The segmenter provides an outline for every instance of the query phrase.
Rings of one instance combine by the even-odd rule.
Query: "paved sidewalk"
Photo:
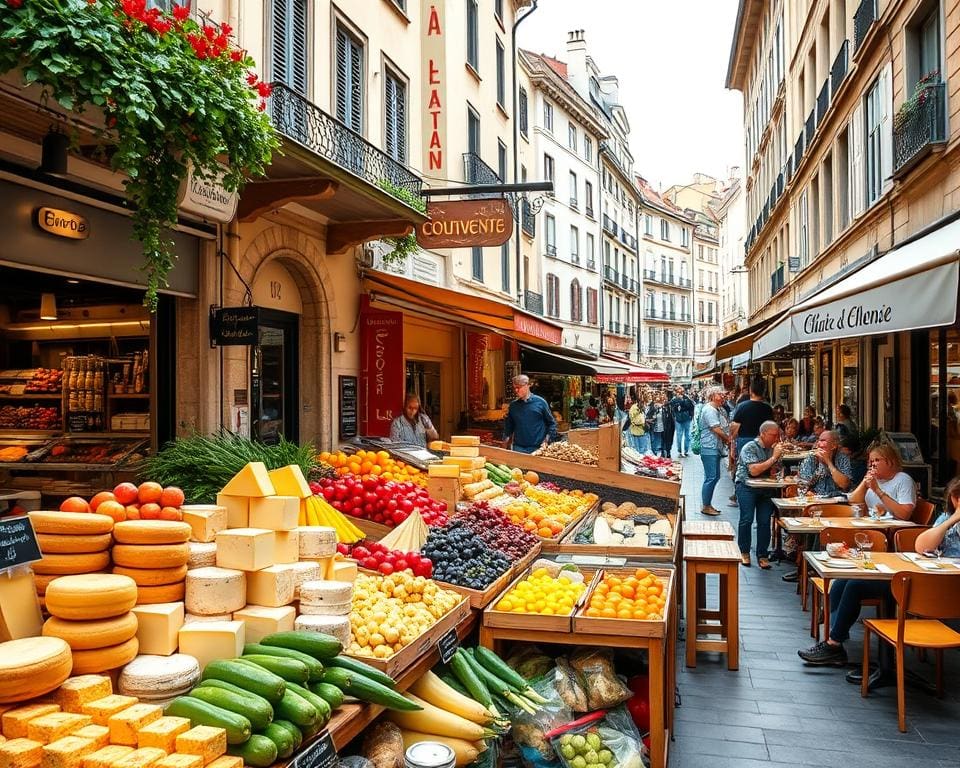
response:
[[[683,705],[676,709],[675,742],[671,745],[670,768],[759,768],[763,766],[821,766],[843,768],[957,768],[960,764],[960,652],[948,651],[945,658],[947,695],[941,700],[908,685],[906,695],[908,732],[902,735],[897,728],[895,687],[886,687],[861,699],[859,688],[844,681],[845,669],[805,666],[795,652],[812,644],[809,632],[809,614],[801,611],[795,584],[784,583],[779,577],[793,567],[786,564],[765,572],[757,568],[755,555],[753,567],[740,569],[740,670],[727,671],[725,656],[700,652],[695,670],[685,668],[683,641],[678,643],[677,681]],[[688,519],[699,519],[702,463],[692,455],[684,461],[684,491]],[[734,486],[724,471],[714,497],[714,504],[736,529],[739,512],[727,502]],[[858,624],[846,646],[849,660],[859,665],[862,652],[862,630]],[[908,665],[930,680],[933,676],[933,663],[922,664],[908,651]],[[712,602],[716,600],[716,578],[711,576]]]

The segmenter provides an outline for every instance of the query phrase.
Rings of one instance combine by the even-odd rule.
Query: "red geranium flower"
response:
[[[244,54],[242,50],[238,49],[234,49],[230,51],[230,58],[232,62],[238,63],[242,62],[244,58]]]
[[[174,19],[179,22],[182,22],[188,19],[190,14],[190,8],[189,4],[183,5],[174,4],[172,11]]]
[[[272,93],[272,85],[268,83],[264,82],[260,82],[257,86],[257,91],[260,96],[264,99],[269,97]]]
[[[250,72],[247,76],[247,81],[250,86],[255,86],[259,79],[256,73]]]
[[[6,0],[9,7],[14,9],[18,9],[23,5],[23,0]]]

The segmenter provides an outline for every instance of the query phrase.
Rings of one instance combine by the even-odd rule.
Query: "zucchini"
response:
[[[322,661],[337,656],[342,650],[342,644],[337,638],[323,633],[308,631],[288,631],[270,634],[262,638],[260,642],[263,645],[294,649],[307,654]]]
[[[277,751],[277,758],[282,760],[291,756],[294,751],[294,740],[290,732],[285,728],[278,725],[271,724],[262,730],[262,735],[267,737],[275,744]]]
[[[491,693],[484,682],[473,670],[472,666],[465,657],[465,653],[458,649],[449,663],[451,671],[473,699],[488,709],[493,705]]]
[[[253,766],[255,768],[268,768],[277,760],[278,754],[276,745],[270,738],[255,733],[244,744],[228,746],[228,754],[242,758],[245,765]]]
[[[251,662],[281,677],[288,682],[301,683],[306,683],[309,678],[309,670],[305,664],[299,660],[265,655],[245,655],[239,660]]]
[[[478,644],[473,653],[474,659],[483,667],[513,687],[517,692],[521,692],[529,688],[529,682],[510,667],[494,652]]]
[[[175,699],[167,705],[164,711],[166,715],[188,718],[193,725],[202,725],[223,728],[226,732],[228,744],[236,745],[244,743],[250,738],[252,730],[250,721],[245,717],[201,700],[187,696],[183,696]]]
[[[292,649],[260,644],[246,644],[243,651],[244,655],[265,655],[295,659],[300,661],[306,665],[310,674],[308,680],[312,682],[320,679],[323,672],[323,664],[313,657],[308,654]]]
[[[288,688],[281,699],[275,706],[275,715],[280,719],[288,720],[298,727],[307,728],[316,725],[319,719],[319,713],[313,705]]]
[[[462,683],[452,674],[444,674],[439,677],[444,683],[461,694],[468,697],[473,698],[470,693]]]
[[[324,682],[313,683],[309,686],[311,691],[326,701],[332,710],[339,708],[343,703],[344,697],[343,692],[335,686]]]
[[[323,682],[331,684],[335,686],[345,693],[363,701],[402,711],[415,711],[423,708],[390,688],[353,671],[337,668],[327,668],[324,673]]]
[[[209,703],[231,712],[244,716],[250,721],[252,729],[258,731],[262,730],[273,721],[273,710],[270,704],[264,698],[246,692],[240,693],[201,684],[190,692],[189,696]]]
[[[324,698],[314,693],[307,688],[294,683],[288,683],[288,689],[308,702],[318,711],[319,721],[324,726],[329,720],[332,712],[332,708]]]
[[[283,696],[286,686],[284,679],[263,668],[251,663],[242,663],[236,660],[217,660],[207,664],[203,671],[202,680],[217,679],[234,684],[243,689],[261,696],[266,699],[272,704],[276,704]]]
[[[303,735],[300,729],[292,723],[285,720],[278,719],[273,721],[272,725],[273,725],[285,728],[290,734],[294,741],[294,751],[299,750],[303,742]]]
[[[392,678],[379,670],[361,661],[349,657],[340,656],[326,661],[326,667],[342,669],[357,673],[365,677],[389,688],[395,688],[396,683]]]

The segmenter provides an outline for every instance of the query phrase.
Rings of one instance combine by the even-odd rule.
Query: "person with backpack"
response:
[[[629,444],[635,450],[642,454],[650,453],[651,449],[650,437],[647,431],[646,418],[644,404],[638,399],[631,404],[628,413],[628,426],[627,431]]]
[[[676,446],[679,457],[685,457],[689,455],[691,444],[691,429],[695,406],[692,400],[687,396],[683,387],[677,387],[675,395],[668,403],[676,428]]]

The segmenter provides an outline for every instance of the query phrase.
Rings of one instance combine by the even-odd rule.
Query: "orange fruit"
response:
[[[620,594],[624,597],[629,598],[633,598],[635,595],[635,591],[633,587],[627,584],[625,584],[619,587]]]
[[[545,538],[549,538],[553,535],[553,531],[548,527],[544,526],[539,528],[537,532],[539,536]]]
[[[158,519],[172,521],[182,521],[182,512],[179,507],[165,506],[161,509]]]
[[[138,501],[142,504],[159,502],[162,496],[163,488],[159,483],[149,481],[141,484],[138,488]]]
[[[116,498],[112,492],[108,491],[103,491],[98,493],[90,500],[89,505],[91,511],[96,512],[100,504],[106,501],[116,501]]]
[[[609,592],[609,588],[607,584],[602,582],[595,588],[595,593],[601,595],[605,595]]]
[[[636,609],[633,613],[633,619],[644,620],[648,619],[648,614],[644,610],[640,609]]]
[[[115,500],[107,500],[100,503],[96,509],[96,513],[110,516],[116,523],[127,519],[126,507]]]
[[[179,508],[184,504],[185,498],[184,492],[178,487],[171,486],[163,488],[160,499],[158,503],[163,507],[174,507]]]
[[[140,505],[140,519],[147,520],[160,519],[160,514],[162,509],[158,503],[149,502]]]
[[[617,611],[617,617],[623,619],[632,619],[632,612],[628,609],[622,608]]]
[[[602,615],[600,609],[592,606],[585,611],[585,615],[589,617],[599,617]]]
[[[138,492],[137,486],[128,482],[118,484],[114,489],[113,493],[116,500],[122,504],[129,505],[137,502]]]
[[[612,608],[608,607],[601,610],[601,616],[607,618],[616,618],[616,611]]]
[[[77,496],[66,498],[60,505],[59,510],[64,512],[87,513],[91,511],[90,506],[86,500]]]

